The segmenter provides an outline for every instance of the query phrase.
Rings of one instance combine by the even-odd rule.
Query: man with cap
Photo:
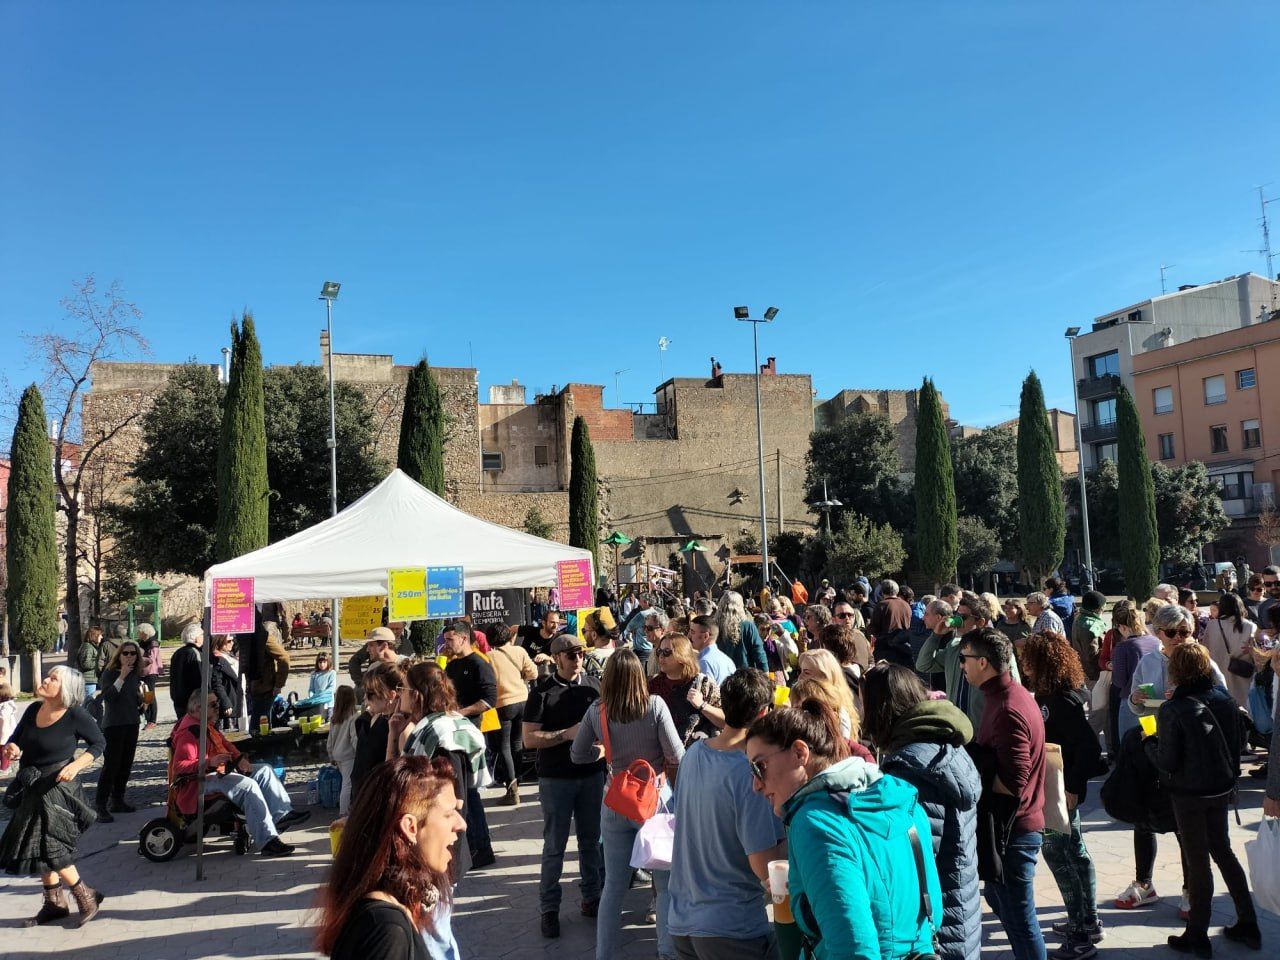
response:
[[[836,591],[831,585],[829,579],[823,578],[820,583],[816,598],[816,601],[829,607],[833,604],[836,596]]]
[[[539,797],[544,822],[539,901],[542,935],[551,939],[560,935],[561,873],[571,821],[575,822],[581,872],[581,912],[584,917],[596,917],[603,881],[600,839],[600,812],[605,784],[605,761],[578,765],[570,758],[570,748],[585,712],[599,696],[599,681],[583,672],[586,647],[576,635],[564,634],[553,640],[549,648],[555,664],[554,672],[536,682],[526,705],[523,727],[524,745],[536,751]]]
[[[395,665],[409,659],[398,653],[396,636],[392,630],[384,626],[379,626],[369,631],[365,645],[366,660],[370,664],[375,664],[380,662]]]

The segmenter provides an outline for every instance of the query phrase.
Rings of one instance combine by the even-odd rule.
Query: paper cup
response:
[[[789,688],[785,686],[777,686],[774,691],[774,706],[785,707],[789,705]]]
[[[784,860],[769,861],[768,868],[768,877],[771,896],[774,903],[781,903],[788,895],[789,862]]]
[[[1138,720],[1144,736],[1154,735],[1157,729],[1156,718],[1153,716],[1140,716]]]

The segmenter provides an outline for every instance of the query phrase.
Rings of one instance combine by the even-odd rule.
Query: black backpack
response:
[[[1121,742],[1116,765],[1101,788],[1100,795],[1104,809],[1113,819],[1160,833],[1173,832],[1176,828],[1170,796],[1163,786],[1152,755],[1158,744],[1157,736],[1144,737],[1140,726],[1125,734]]]

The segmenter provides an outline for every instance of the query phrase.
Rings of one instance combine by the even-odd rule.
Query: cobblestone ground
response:
[[[69,960],[162,960],[311,957],[309,912],[329,864],[327,827],[332,811],[315,810],[311,821],[286,837],[299,846],[296,856],[282,860],[234,856],[226,840],[211,841],[205,861],[205,880],[195,881],[195,853],[186,849],[168,864],[153,864],[137,855],[136,832],[146,820],[159,814],[163,802],[164,738],[169,728],[165,722],[145,738],[135,770],[138,785],[129,797],[155,805],[89,830],[81,841],[79,864],[87,881],[108,895],[98,918],[81,930],[68,923],[50,928],[21,929],[18,922],[39,908],[39,882],[28,878],[0,878],[0,957],[10,960],[59,957]],[[498,791],[487,792],[488,815],[499,859],[495,868],[469,875],[457,891],[455,927],[465,960],[531,960],[545,957],[586,958],[594,956],[594,923],[578,915],[576,886],[567,883],[562,910],[562,937],[543,941],[538,932],[537,893],[541,824],[536,785],[523,788],[520,808],[497,807]],[[1131,832],[1111,822],[1097,806],[1095,781],[1084,814],[1086,841],[1097,865],[1099,898],[1107,931],[1100,953],[1108,958],[1152,960],[1177,956],[1164,945],[1165,937],[1182,929],[1176,913],[1181,872],[1173,837],[1161,838],[1155,885],[1165,898],[1153,907],[1135,911],[1115,910],[1110,901],[1133,877]],[[656,956],[654,929],[643,923],[648,893],[633,889],[625,900],[623,960]],[[1243,827],[1232,824],[1233,846],[1244,861],[1244,845],[1260,819],[1261,781],[1243,778],[1240,802]],[[1256,954],[1215,937],[1216,957],[1232,960],[1276,956],[1280,943],[1280,918],[1263,914],[1264,953]],[[1037,872],[1037,900],[1045,925],[1063,918],[1061,898],[1043,861]],[[1004,960],[1011,956],[997,922],[988,913],[984,923],[984,960]],[[1233,910],[1215,870],[1214,927],[1234,921]],[[287,784],[299,805],[313,768],[295,768],[288,771]],[[572,882],[578,862],[571,837],[565,876]],[[305,684],[295,675],[291,687]]]

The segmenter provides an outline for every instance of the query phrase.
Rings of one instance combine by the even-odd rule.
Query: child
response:
[[[355,757],[356,743],[356,704],[354,690],[350,685],[343,685],[336,688],[327,745],[330,759],[340,772],[342,777],[339,800],[339,817],[345,817],[348,813],[351,791],[351,776]]]
[[[7,743],[16,726],[18,718],[18,708],[10,686],[7,682],[7,670],[0,666],[0,745]],[[8,757],[0,753],[0,772],[7,771],[10,764]]]

